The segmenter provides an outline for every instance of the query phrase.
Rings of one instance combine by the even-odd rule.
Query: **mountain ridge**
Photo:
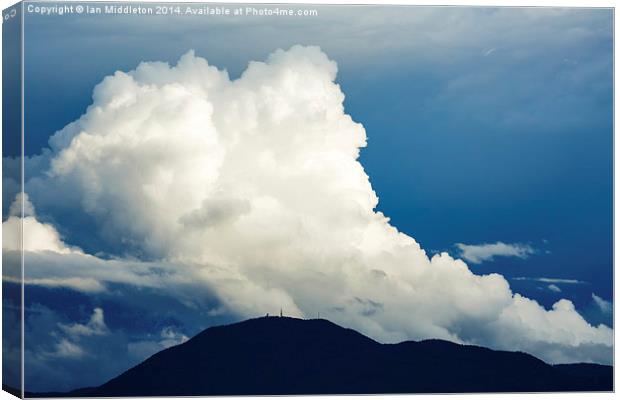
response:
[[[343,394],[499,392],[596,391],[611,391],[613,387],[613,367],[587,363],[551,365],[527,353],[494,350],[479,346],[464,345],[438,339],[382,344],[352,329],[345,328],[325,319],[300,319],[288,317],[260,317],[231,324],[207,328],[187,341],[161,351],[98,387],[80,389],[64,394],[80,397],[144,396]]]

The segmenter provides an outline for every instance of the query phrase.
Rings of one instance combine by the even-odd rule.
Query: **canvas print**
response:
[[[87,397],[613,391],[613,8],[506,7],[102,2],[24,2],[3,11],[2,306],[3,389],[19,397]]]

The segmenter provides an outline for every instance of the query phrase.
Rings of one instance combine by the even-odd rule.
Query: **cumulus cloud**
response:
[[[601,311],[605,314],[611,314],[613,310],[613,307],[611,302],[607,301],[593,293],[592,294],[592,298],[594,302]]]
[[[469,245],[461,243],[457,243],[456,246],[460,252],[459,256],[470,263],[479,264],[488,261],[493,261],[495,257],[516,257],[524,259],[537,252],[535,249],[528,245],[518,243],[508,244],[501,242],[497,242],[491,244]]]
[[[558,293],[562,291],[557,285],[553,284],[550,284],[546,287],[550,290],[554,292]]]
[[[342,91],[335,81],[338,66],[318,48],[295,46],[287,51],[277,50],[264,62],[252,62],[236,81],[190,51],[174,66],[156,62],[142,63],[132,72],[118,72],[104,79],[94,90],[93,103],[82,116],[51,137],[48,170],[28,182],[26,189],[37,207],[85,216],[86,230],[109,248],[123,248],[111,261],[66,250],[56,231],[47,229],[45,251],[36,246],[28,248],[33,265],[29,278],[46,279],[75,277],[130,282],[135,285],[160,285],[165,291],[197,285],[217,296],[222,310],[241,317],[275,313],[282,307],[289,316],[315,316],[318,310],[326,317],[388,343],[408,339],[439,338],[503,349],[528,351],[550,362],[561,360],[611,362],[612,330],[606,326],[590,326],[567,300],[560,300],[549,309],[513,292],[501,274],[474,275],[465,262],[442,252],[430,258],[414,239],[398,231],[381,212],[374,211],[379,201],[357,156],[366,143],[365,129],[344,112]],[[460,244],[464,259],[474,263],[500,256],[527,257],[535,252],[530,246],[500,243],[477,246]],[[50,190],[64,188],[51,197]],[[52,262],[58,269],[42,267]],[[88,267],[77,267],[82,260]]]
[[[49,224],[39,222],[36,218],[33,205],[29,200],[27,194],[18,193],[15,199],[9,209],[9,218],[2,223],[3,236],[2,241],[3,250],[11,250],[18,251],[20,250],[37,252],[42,251],[51,251],[59,253],[64,253],[79,252],[80,250],[76,248],[70,248],[62,241],[60,236],[55,227]]]

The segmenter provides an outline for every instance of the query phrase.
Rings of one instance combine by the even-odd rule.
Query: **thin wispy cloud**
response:
[[[522,281],[534,281],[543,283],[556,284],[585,284],[589,282],[573,279],[556,278],[540,277],[515,277],[511,280]]]
[[[613,307],[611,302],[607,301],[593,293],[592,294],[592,298],[594,302],[597,306],[604,314],[608,314],[612,313]]]
[[[471,245],[462,243],[456,243],[455,245],[459,250],[459,257],[473,264],[480,264],[487,261],[492,261],[497,257],[515,257],[525,259],[536,253],[535,249],[528,245],[519,243],[510,244],[499,241],[495,243],[487,243],[475,245]]]
[[[9,275],[3,275],[3,281],[19,284],[22,282],[26,285],[39,286],[49,288],[65,288],[86,293],[98,293],[106,290],[106,286],[96,279],[87,277],[81,278],[71,277],[73,278],[52,278],[30,279],[21,279],[17,277]]]

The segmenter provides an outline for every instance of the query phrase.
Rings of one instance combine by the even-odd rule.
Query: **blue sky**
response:
[[[98,16],[26,17],[25,45],[26,155],[39,155],[53,133],[80,117],[92,102],[92,87],[116,70],[133,70],[141,61],[163,61],[174,64],[189,48],[236,79],[251,60],[263,60],[277,48],[287,49],[295,44],[318,45],[338,66],[337,82],[346,96],[344,110],[365,127],[369,142],[359,158],[379,199],[378,210],[383,212],[399,230],[414,237],[429,254],[447,252],[457,258],[460,254],[457,243],[472,245],[502,243],[523,246],[531,250],[522,257],[501,256],[468,265],[475,274],[500,273],[508,279],[512,289],[549,307],[562,297],[571,300],[590,323],[611,325],[611,315],[598,307],[593,294],[606,301],[612,301],[612,186],[613,142],[612,107],[613,15],[610,9],[527,9],[380,7],[319,7],[319,16],[305,19],[247,18],[241,21],[192,17],[140,17]],[[35,288],[26,293],[30,306],[49,308],[63,322],[88,319],[94,307],[105,305],[108,327],[121,327],[128,336],[173,326],[188,336],[221,319],[191,324],[185,310],[166,322],[145,320],[143,328],[135,328],[115,296],[90,297],[70,291]],[[56,222],[65,242],[93,254],[118,251],[89,234],[78,216],[71,222],[59,222],[68,215],[41,208],[34,199],[38,217],[47,222]],[[53,389],[42,367],[34,375],[39,389]],[[124,366],[110,366],[109,376]],[[72,359],[70,369],[83,365]],[[102,380],[95,373],[89,384]],[[73,381],[60,388],[71,389]]]
[[[366,127],[370,145],[362,151],[362,162],[380,199],[379,208],[402,230],[413,235],[428,249],[454,251],[453,243],[527,242],[541,252],[527,260],[501,260],[480,267],[482,272],[497,271],[510,276],[549,276],[585,280],[593,284],[593,290],[608,299],[612,296],[612,128],[612,13],[608,10],[462,9],[443,12],[436,9],[379,10],[406,30],[395,36],[396,27],[369,20],[368,25],[378,28],[369,42],[354,37],[356,21],[322,34],[325,22],[351,14],[350,20],[376,15],[370,9],[321,8],[320,18],[279,22],[231,28],[225,23],[211,25],[190,16],[190,31],[156,21],[142,32],[124,17],[101,17],[91,26],[69,16],[60,21],[28,16],[26,30],[27,154],[38,154],[51,134],[80,116],[91,102],[92,86],[114,71],[133,69],[140,61],[163,60],[172,63],[190,47],[218,67],[228,69],[234,78],[251,60],[262,59],[275,48],[286,48],[299,43],[320,45],[339,65],[339,81],[346,96],[346,111]],[[447,21],[451,18],[462,20],[452,37]],[[277,35],[278,27],[293,29],[293,35]],[[513,33],[500,23],[504,20],[512,21]],[[120,34],[119,27],[131,30],[127,35]],[[246,37],[261,37],[250,45]],[[62,101],[54,101],[58,93],[63,93]],[[135,25],[151,24],[144,19]],[[526,35],[521,27],[532,28]]]

